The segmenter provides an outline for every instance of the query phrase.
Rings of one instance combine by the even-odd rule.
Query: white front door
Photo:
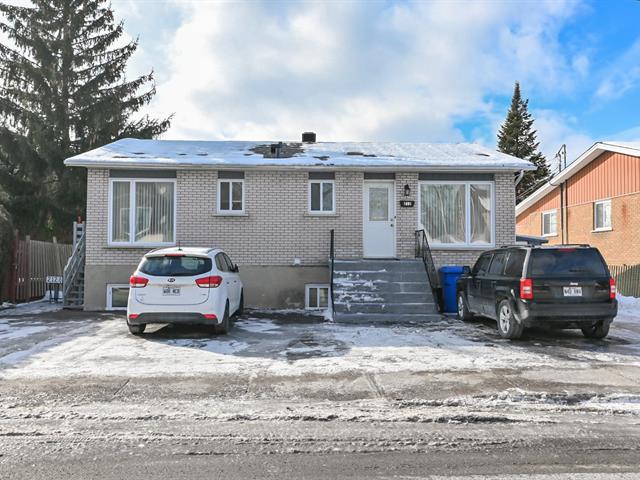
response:
[[[394,182],[365,182],[364,195],[364,236],[363,241],[364,257],[373,258],[389,258],[395,256],[395,204],[394,200],[395,186]]]

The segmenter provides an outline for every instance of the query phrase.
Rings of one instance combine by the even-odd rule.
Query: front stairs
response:
[[[335,259],[334,264],[333,282],[332,286],[334,298],[334,321],[348,323],[371,323],[420,322],[442,319],[433,298],[432,291],[423,262],[417,259],[395,260],[341,260]]]

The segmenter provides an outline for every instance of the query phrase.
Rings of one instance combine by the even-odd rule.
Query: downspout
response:
[[[521,170],[517,178],[516,179],[515,184],[516,188],[518,185],[522,180],[524,176],[525,172],[524,170]]]

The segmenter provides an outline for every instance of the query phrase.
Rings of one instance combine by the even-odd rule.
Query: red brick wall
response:
[[[566,181],[568,205],[567,210],[567,243],[588,243],[600,249],[608,263],[614,265],[629,265],[640,264],[640,158],[607,151]],[[560,187],[555,189],[519,215],[516,220],[517,234],[542,236],[542,212],[554,209],[558,209],[558,237],[548,237],[550,244],[561,243],[562,217],[560,210]],[[593,202],[609,198],[612,203],[612,230],[607,232],[593,232]]]

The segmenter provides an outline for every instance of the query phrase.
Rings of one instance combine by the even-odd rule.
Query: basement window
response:
[[[107,293],[106,310],[126,310],[128,301],[129,285],[121,284],[108,284],[107,287]]]
[[[324,310],[329,308],[329,284],[307,284],[305,287],[305,308],[308,310]]]

